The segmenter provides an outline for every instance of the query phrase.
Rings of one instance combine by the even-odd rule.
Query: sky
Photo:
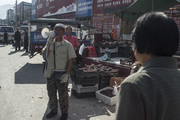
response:
[[[15,7],[16,0],[0,0],[0,6],[3,6],[1,7],[0,8],[0,19],[5,19],[7,14],[7,10],[9,9],[13,9],[14,5]],[[21,3],[22,1],[30,3],[33,1],[31,0],[17,0],[17,4]],[[8,7],[7,5],[8,3]]]
[[[0,6],[7,4],[14,4],[15,6],[16,0],[0,0]],[[22,1],[31,3],[32,0],[17,0],[17,3],[23,2]]]

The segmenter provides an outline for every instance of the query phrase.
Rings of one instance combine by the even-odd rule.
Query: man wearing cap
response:
[[[45,76],[47,79],[47,88],[49,99],[49,105],[51,110],[46,116],[46,118],[50,118],[54,116],[58,113],[58,108],[57,91],[58,91],[60,107],[61,111],[61,116],[59,120],[67,120],[68,114],[68,107],[69,109],[68,100],[68,80],[70,76],[70,73],[72,65],[72,59],[77,57],[76,56],[76,55],[73,47],[71,43],[67,41],[62,37],[65,31],[65,27],[63,24],[59,23],[57,24],[56,24],[54,28],[54,33],[55,31],[56,35],[55,37],[49,37],[45,46],[42,51],[44,57],[46,56],[46,58],[44,58],[47,61],[45,71]],[[57,71],[61,73],[64,73],[61,77],[60,79],[54,79],[53,74],[56,70]],[[47,55],[45,51],[47,50],[48,49]]]

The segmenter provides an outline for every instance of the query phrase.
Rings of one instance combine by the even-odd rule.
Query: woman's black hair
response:
[[[178,48],[179,42],[179,31],[177,26],[174,20],[173,19],[168,17],[167,15],[162,12],[149,12],[151,13],[147,13],[138,18],[137,23],[136,21],[135,27],[132,33],[132,35],[135,45],[137,52],[143,54],[141,53],[153,54],[151,55],[162,56],[171,56],[175,54]]]

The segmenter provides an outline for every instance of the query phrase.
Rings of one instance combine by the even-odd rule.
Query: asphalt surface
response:
[[[0,120],[58,120],[61,114],[59,109],[59,114],[50,119],[45,118],[46,115],[50,110],[48,106],[48,99],[46,85],[46,80],[42,71],[43,67],[43,61],[42,57],[38,54],[30,59],[27,53],[23,50],[15,52],[15,48],[10,45],[4,45],[0,42]],[[110,106],[102,102],[95,97],[83,98],[79,99],[72,95],[71,91],[72,85],[70,81],[69,86],[69,115],[68,120],[114,120],[115,112],[115,106]]]

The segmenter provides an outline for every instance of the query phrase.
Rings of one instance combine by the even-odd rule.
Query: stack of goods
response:
[[[93,93],[99,89],[103,88],[107,86],[109,86],[110,82],[110,78],[112,77],[119,76],[119,71],[118,69],[114,69],[111,67],[105,66],[101,64],[95,65],[96,64],[93,64],[89,65],[85,65],[85,67],[81,68],[73,68],[73,72],[72,79],[73,83],[72,86],[73,92],[77,97],[81,98],[81,96],[84,97],[90,97],[92,93],[92,96],[96,94]]]
[[[113,57],[117,57],[118,55],[118,42],[117,41],[113,41],[111,42],[104,42],[100,43],[99,47],[100,45],[100,53],[99,51],[100,55],[98,56],[101,56],[106,52],[112,53],[111,54],[112,59]]]
[[[113,77],[119,76],[119,70],[118,69],[114,69],[111,67],[106,66],[102,66],[100,70],[99,71],[99,88],[97,89],[101,89],[105,87],[109,86],[110,82],[110,78]]]
[[[132,54],[131,45],[129,43],[125,42],[126,43],[119,42],[118,45],[118,56],[121,57],[129,58]]]
[[[95,96],[95,91],[99,90],[98,89],[99,77],[99,75],[96,69],[93,67],[89,65],[87,65],[83,68],[73,68],[72,77],[73,84],[72,85],[72,91],[73,95],[77,97],[78,98],[92,97]]]
[[[100,47],[103,49],[107,48],[112,49],[117,47],[118,46],[118,42],[117,41],[113,41],[111,42],[104,42],[100,43]]]

